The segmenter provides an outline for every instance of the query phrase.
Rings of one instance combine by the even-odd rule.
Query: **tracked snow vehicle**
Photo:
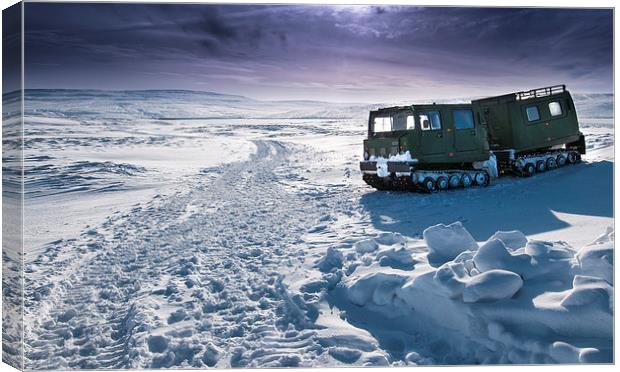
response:
[[[504,174],[527,176],[580,161],[580,155],[585,153],[585,140],[579,129],[575,108],[569,92],[561,85],[476,100],[469,104],[440,104],[404,106],[385,108],[370,112],[368,127],[368,137],[364,142],[364,160],[360,164],[364,182],[380,190],[415,190],[429,192],[454,188],[488,185],[491,178]]]

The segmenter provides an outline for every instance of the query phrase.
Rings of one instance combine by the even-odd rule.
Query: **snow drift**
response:
[[[384,343],[405,343],[420,336],[425,342],[408,351],[406,347],[397,353],[408,363],[449,363],[453,357],[464,363],[595,363],[612,361],[613,313],[613,251],[614,233],[611,228],[592,243],[577,250],[562,242],[528,240],[520,231],[500,231],[479,245],[459,222],[449,225],[438,225],[427,228],[423,234],[426,247],[415,249],[408,247],[405,238],[395,233],[390,241],[379,238],[360,241],[352,246],[353,253],[330,248],[320,267],[326,269],[325,262],[335,262],[328,273],[342,278],[334,290],[347,298],[337,305],[343,309],[348,321],[368,329],[387,333]],[[404,260],[410,265],[400,265]]]

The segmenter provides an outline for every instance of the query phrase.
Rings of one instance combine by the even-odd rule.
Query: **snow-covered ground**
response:
[[[362,182],[358,167],[368,110],[379,105],[257,101],[237,96],[177,91],[112,92],[87,91],[29,91],[26,96],[25,138],[26,196],[24,213],[26,256],[25,318],[26,368],[84,368],[295,366],[588,362],[611,361],[613,282],[611,278],[613,243],[613,132],[612,96],[605,95],[574,96],[589,150],[582,164],[525,179],[503,178],[484,189],[472,189],[428,195],[373,191]]]

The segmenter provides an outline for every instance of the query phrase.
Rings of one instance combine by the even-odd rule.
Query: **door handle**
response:
[[[472,130],[471,133],[472,136],[475,136],[476,135],[476,131],[474,130]]]

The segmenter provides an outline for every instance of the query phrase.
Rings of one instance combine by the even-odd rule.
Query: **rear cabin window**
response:
[[[415,129],[414,115],[408,115],[407,118],[407,129]]]
[[[540,114],[537,106],[530,106],[526,108],[526,112],[528,120],[529,122],[540,120]]]
[[[393,115],[392,118],[393,127],[392,128],[393,131],[402,131],[407,129],[407,113],[405,112],[398,112]]]
[[[550,115],[553,117],[562,115],[562,109],[560,103],[556,101],[552,102],[551,102],[548,104]]]
[[[390,132],[391,130],[392,122],[392,118],[388,116],[378,116],[380,117],[375,117],[373,121],[373,133]]]
[[[460,110],[453,110],[453,114],[455,129],[470,129],[474,128],[474,120],[472,111],[467,109],[462,109]]]
[[[419,118],[421,129],[425,131],[432,130],[441,130],[441,120],[440,115],[438,111],[430,111],[428,112],[419,114]]]
[[[378,133],[396,131],[402,131],[415,129],[414,116],[407,112],[397,112],[390,116],[378,116],[373,118],[373,124],[372,129],[373,133]]]

